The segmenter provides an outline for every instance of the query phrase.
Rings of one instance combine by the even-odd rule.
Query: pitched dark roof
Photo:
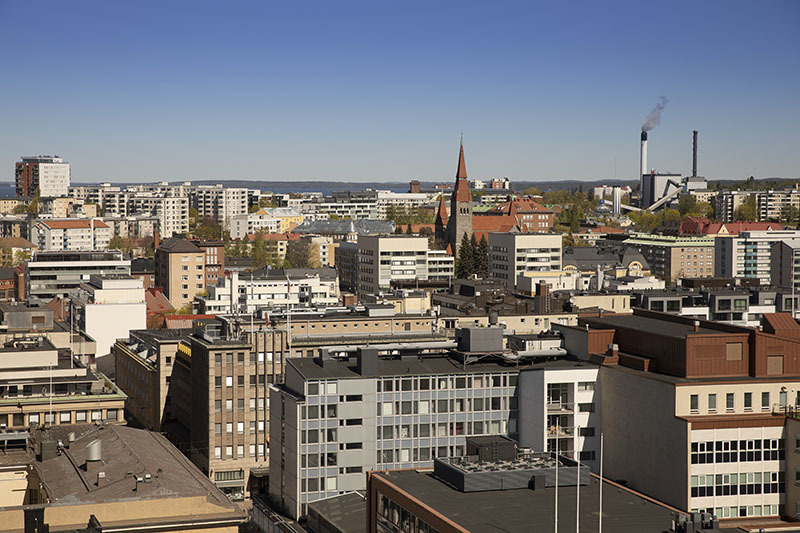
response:
[[[131,265],[131,274],[138,274],[155,273],[155,263],[154,258],[137,258],[132,260]]]
[[[190,241],[182,237],[177,237],[173,236],[165,241],[159,246],[158,250],[168,253],[204,253],[203,249],[197,246]]]

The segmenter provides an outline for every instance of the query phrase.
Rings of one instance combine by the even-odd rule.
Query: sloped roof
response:
[[[35,244],[28,240],[20,237],[7,237],[3,238],[0,238],[0,247],[15,248],[21,248],[25,249],[36,248]]]
[[[155,273],[155,262],[154,258],[136,258],[131,261],[131,274],[140,274]]]
[[[439,204],[437,210],[436,217],[436,221],[445,227],[447,225],[448,215],[445,199],[443,193],[440,197]]]
[[[37,221],[51,229],[87,229],[93,226],[95,228],[110,228],[107,224],[101,220],[93,219],[73,219],[65,220],[44,219]]]
[[[517,197],[505,202],[497,205],[487,211],[489,213],[493,214],[502,213],[510,215],[515,215],[518,213],[531,213],[550,214],[554,211],[543,206],[530,197]]]
[[[772,333],[778,336],[791,338],[800,339],[800,325],[792,318],[790,313],[766,313],[762,315],[765,324],[764,331]]]
[[[174,236],[162,242],[159,246],[158,251],[163,251],[169,253],[204,253],[203,249],[197,246],[187,239]]]
[[[161,290],[149,289],[145,291],[145,296],[146,310],[147,314],[156,314],[165,313],[173,310],[173,307],[165,296]]]

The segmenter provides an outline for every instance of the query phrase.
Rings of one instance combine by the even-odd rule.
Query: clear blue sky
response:
[[[150,181],[164,179],[244,179],[394,181],[451,179],[455,172],[459,134],[463,131],[470,177],[507,176],[513,179],[607,178],[616,176],[633,180],[637,172],[639,128],[661,94],[669,99],[661,125],[650,133],[650,167],[686,173],[691,169],[691,129],[700,130],[700,173],[713,179],[800,175],[800,5],[799,1],[541,2],[232,2],[114,1],[0,1],[0,167],[0,180],[13,180],[13,163],[22,155],[59,153],[73,164],[73,181]]]

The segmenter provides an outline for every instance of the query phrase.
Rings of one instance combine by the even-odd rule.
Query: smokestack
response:
[[[158,250],[158,249],[160,245],[160,232],[157,228],[155,231],[154,229],[154,251]]]
[[[697,169],[698,147],[697,141],[698,135],[698,131],[693,129],[693,158],[692,173],[692,177],[697,177]]]
[[[640,207],[648,207],[645,205],[644,190],[645,181],[644,177],[647,173],[647,140],[648,136],[646,131],[642,131],[641,134],[640,159],[640,171],[639,175],[640,185]]]

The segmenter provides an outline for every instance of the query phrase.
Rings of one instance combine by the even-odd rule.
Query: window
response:
[[[593,403],[583,403],[579,404],[579,411],[582,412],[594,412],[595,410],[595,404]]]
[[[593,427],[583,427],[579,428],[579,436],[586,437],[593,437],[595,434],[595,428]]]
[[[588,391],[594,391],[595,389],[595,383],[593,382],[579,382],[578,385],[578,390],[579,392]]]
[[[232,387],[233,385],[233,377],[231,376],[226,376],[225,381],[226,388],[227,387]]]
[[[726,411],[730,411],[729,412],[734,410],[734,406],[735,400],[734,393],[727,393],[726,396]]]
[[[233,424],[232,422],[228,422],[227,424],[226,422],[226,432],[227,434],[231,434],[233,431]]]
[[[762,392],[761,399],[761,404],[762,410],[769,410],[770,406],[770,393],[768,392]]]
[[[594,461],[595,459],[595,451],[591,450],[589,451],[580,451],[579,454],[579,460],[582,461]]]
[[[698,412],[699,410],[699,396],[696,394],[692,394],[690,397],[690,408],[691,412]]]
[[[751,411],[752,409],[752,394],[751,392],[748,392],[744,393],[744,407],[746,411]]]
[[[221,447],[218,446],[214,448],[214,455],[216,459],[221,459]]]
[[[709,394],[708,397],[708,410],[711,411],[715,412],[717,407],[716,402],[716,394]]]
[[[71,413],[69,412],[61,412],[59,415],[59,422],[62,424],[69,424],[71,421]]]
[[[742,361],[742,343],[726,343],[726,360],[731,361]]]
[[[238,422],[237,425],[237,433],[241,435],[244,434],[244,422]]]

